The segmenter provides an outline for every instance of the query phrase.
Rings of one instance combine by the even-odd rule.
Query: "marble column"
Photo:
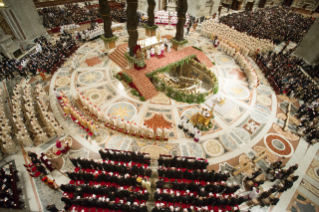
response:
[[[319,38],[318,40],[319,32],[319,20],[317,17],[317,19],[311,27],[307,34],[306,35],[299,44],[296,49],[293,55],[298,56],[304,58],[307,63],[311,64],[315,63],[319,61]]]
[[[2,0],[7,8],[7,9],[2,11],[7,21],[15,35],[16,38],[21,41],[30,41],[42,35],[47,35],[46,29],[42,26],[42,20],[38,14],[37,10],[34,4],[33,0]]]

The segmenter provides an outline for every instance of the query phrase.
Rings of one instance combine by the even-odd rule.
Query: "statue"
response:
[[[156,4],[155,0],[148,0],[148,12],[147,10],[148,14],[148,21],[147,25],[150,27],[155,26],[154,21],[154,11]]]
[[[184,39],[184,27],[186,20],[186,14],[188,6],[187,1],[188,0],[178,0],[177,8],[177,12],[178,20],[176,27],[176,33],[175,40],[179,42],[183,41]]]
[[[108,4],[108,0],[99,0],[100,10],[101,15],[104,23],[104,37],[106,38],[110,38],[114,36],[111,27],[112,23],[110,15],[110,8]]]
[[[137,28],[139,20],[138,18],[137,11],[138,4],[138,0],[127,0],[127,11],[126,9],[127,17],[127,29],[129,36],[129,40],[128,45],[130,49],[130,56],[133,57],[134,55],[134,49],[137,44],[138,37],[138,33]]]

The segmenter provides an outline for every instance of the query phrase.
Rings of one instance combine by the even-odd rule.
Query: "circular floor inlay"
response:
[[[203,146],[207,154],[211,156],[217,156],[221,155],[224,151],[224,149],[221,144],[217,141],[213,139],[212,140],[208,140],[205,142],[204,142]]]
[[[68,84],[70,82],[70,78],[68,77],[62,77],[58,79],[57,78],[56,85],[60,86],[64,86]]]
[[[93,70],[94,71],[88,71],[83,73],[79,75],[78,80],[81,84],[83,84],[87,85],[99,83],[103,78],[103,76],[102,72],[97,71]]]
[[[226,84],[224,87],[225,92],[230,96],[231,96],[238,99],[247,99],[249,97],[250,93],[248,89],[241,85],[237,84]]]
[[[218,63],[222,65],[233,65],[235,63],[233,59],[233,58],[230,57],[225,55],[217,55],[219,56],[215,56],[215,61]]]
[[[98,100],[96,99],[100,98],[100,94],[93,94],[93,96],[92,94],[90,98],[93,100]]]
[[[277,155],[282,156],[292,156],[293,152],[293,147],[290,142],[283,137],[277,134],[271,133],[269,134],[267,134],[264,138],[264,142],[270,151]]]
[[[285,148],[285,146],[283,142],[277,139],[273,139],[272,141],[272,145],[276,148],[280,150],[284,150]]]
[[[106,115],[109,114],[113,117],[117,117],[117,120],[120,121],[123,119],[126,121],[132,121],[137,113],[136,107],[132,104],[127,102],[119,102],[112,105],[107,109],[106,114]]]
[[[271,100],[268,96],[264,95],[258,95],[257,98],[258,102],[262,103],[262,104],[267,106],[271,105]]]

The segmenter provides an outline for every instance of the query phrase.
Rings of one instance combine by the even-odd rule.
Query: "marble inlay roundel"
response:
[[[277,134],[271,133],[269,134],[268,134],[264,137],[264,141],[269,150],[273,153],[280,156],[292,156],[293,152],[293,147],[290,142],[283,137]]]
[[[204,142],[203,146],[206,153],[207,154],[211,156],[217,156],[221,155],[224,151],[224,149],[221,144],[217,141],[213,139],[212,140],[208,140]]]
[[[268,96],[264,95],[258,95],[257,97],[257,101],[264,105],[269,106],[271,105],[271,100]]]
[[[59,86],[64,86],[68,84],[69,82],[70,84],[70,78],[68,77],[62,77],[58,79],[57,78],[56,85]]]
[[[90,97],[90,99],[95,100],[99,99],[101,97],[100,94],[94,93],[96,94],[92,94]]]
[[[285,148],[285,146],[282,141],[281,141],[277,139],[273,139],[272,141],[272,145],[279,150],[284,150]]]
[[[93,70],[92,71],[88,71],[83,73],[79,75],[78,80],[78,82],[85,85],[89,85],[98,83],[103,79],[103,75],[102,72],[97,71]]]
[[[249,97],[250,93],[248,89],[241,85],[237,84],[226,84],[224,87],[225,92],[230,96],[235,98],[238,99],[247,99]]]
[[[132,104],[127,102],[117,102],[119,103],[115,103],[108,108],[106,112],[106,115],[110,114],[112,118],[113,117],[117,117],[117,121],[121,121],[123,119],[126,121],[132,121],[136,115],[137,113],[136,107]]]
[[[215,61],[220,64],[223,65],[232,65],[236,62],[233,60],[234,59],[230,57],[225,55],[217,55],[219,56],[215,56]]]

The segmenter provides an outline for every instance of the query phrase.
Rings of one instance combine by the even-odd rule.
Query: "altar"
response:
[[[152,36],[154,37],[150,37],[142,40],[137,41],[137,44],[141,46],[142,52],[145,54],[147,50],[150,50],[151,48],[157,46],[155,45],[160,45],[164,42],[163,41],[162,39],[158,40],[156,36]]]

